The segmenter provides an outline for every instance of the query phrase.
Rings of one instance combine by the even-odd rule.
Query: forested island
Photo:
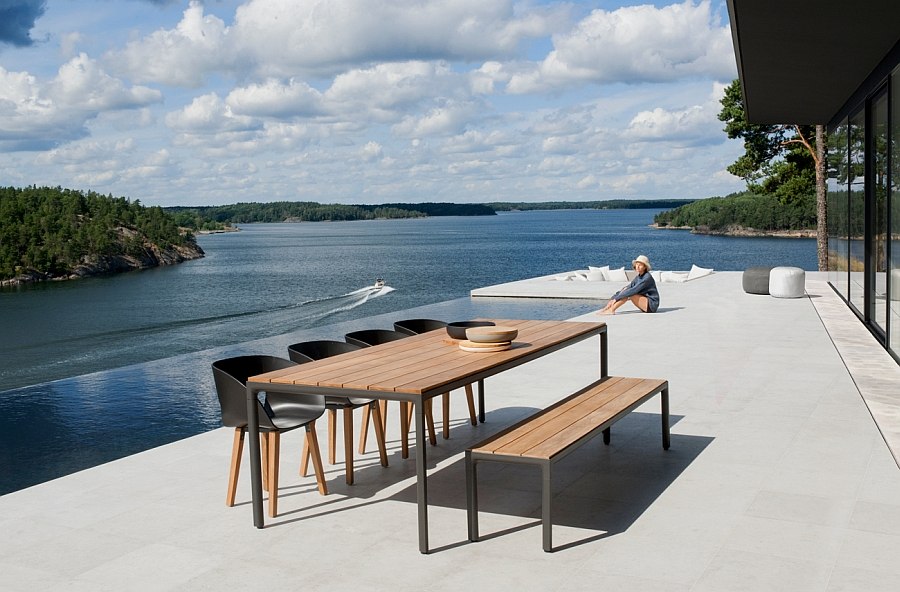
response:
[[[661,228],[688,229],[695,233],[740,236],[764,236],[815,237],[816,217],[816,199],[813,193],[802,193],[790,201],[782,200],[772,194],[761,194],[745,191],[726,196],[703,199],[654,215],[654,226]]]
[[[138,201],[69,189],[31,186],[24,188],[0,187],[0,285],[11,285],[43,280],[66,279],[166,265],[204,256],[191,233],[180,228],[172,216],[158,207],[145,207]]]
[[[577,209],[669,209],[687,205],[697,200],[690,199],[671,199],[639,200],[617,199],[613,200],[576,202],[570,201],[536,202],[490,202],[485,204],[496,212],[503,211],[523,211],[546,210]]]
[[[431,216],[468,216],[495,215],[495,211],[489,207],[481,204],[425,203],[406,204],[402,203],[371,205],[322,204],[314,202],[293,202],[282,201],[262,203],[241,203],[217,206],[184,207],[180,206],[165,208],[182,225],[199,229],[204,225],[219,224],[295,222],[341,221],[408,218],[419,218]]]

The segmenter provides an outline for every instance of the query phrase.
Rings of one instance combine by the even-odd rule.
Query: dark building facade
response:
[[[827,124],[828,138],[828,279],[833,288],[890,353],[900,362],[900,0],[727,0],[746,115],[751,123]]]

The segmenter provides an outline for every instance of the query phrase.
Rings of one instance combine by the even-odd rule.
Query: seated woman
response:
[[[656,312],[659,305],[659,296],[654,279],[650,273],[651,267],[649,259],[644,255],[640,255],[631,263],[637,274],[628,286],[615,293],[606,305],[598,314],[615,314],[615,311],[627,302],[631,302],[643,312]]]

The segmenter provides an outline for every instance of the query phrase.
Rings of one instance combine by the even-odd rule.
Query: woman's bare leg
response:
[[[640,295],[636,295],[620,300],[611,300],[602,310],[598,311],[598,314],[603,315],[610,315],[615,314],[616,311],[627,302],[630,302],[643,312],[647,312],[649,308],[649,301],[646,296]]]
[[[606,307],[597,314],[604,315],[610,315],[615,314],[615,311],[631,299],[623,299],[621,300],[610,300]]]
[[[636,295],[629,298],[632,303],[643,312],[647,312],[649,308],[649,301],[646,296],[640,295]]]

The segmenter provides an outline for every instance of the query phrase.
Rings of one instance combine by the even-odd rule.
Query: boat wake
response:
[[[388,285],[371,285],[343,294],[311,299],[266,309],[205,316],[82,334],[16,347],[19,357],[34,358],[25,366],[36,368],[42,378],[71,376],[114,367],[274,336],[313,326],[323,319],[364,305],[373,299],[384,296],[396,290]],[[10,368],[8,377],[6,370],[0,370],[0,376],[7,382],[18,382],[15,370]],[[0,354],[5,346],[0,344]]]

